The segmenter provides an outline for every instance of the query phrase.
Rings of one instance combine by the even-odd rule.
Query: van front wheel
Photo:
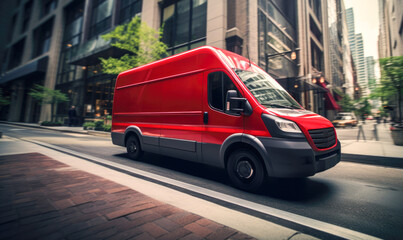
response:
[[[134,160],[137,160],[142,156],[143,152],[140,145],[139,141],[135,136],[131,136],[127,139],[126,143],[126,147],[128,155],[128,157]]]
[[[263,166],[260,160],[256,154],[252,152],[245,149],[241,149],[234,152],[229,156],[226,168],[229,177],[234,186],[238,188],[246,191],[255,192],[259,190],[262,186],[264,182],[265,178],[265,171]]]

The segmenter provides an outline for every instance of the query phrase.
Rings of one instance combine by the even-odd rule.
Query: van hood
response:
[[[273,115],[293,121],[300,127],[303,132],[314,129],[330,128],[334,127],[332,123],[327,119],[320,115],[310,111],[303,109],[285,109],[281,108],[275,109],[271,108],[269,109],[265,109],[265,113]]]

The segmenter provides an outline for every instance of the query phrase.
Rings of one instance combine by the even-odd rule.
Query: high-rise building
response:
[[[53,89],[57,89],[68,95],[70,102],[66,104],[58,104],[56,111],[56,118],[62,121],[66,119],[70,105],[75,105],[81,120],[98,118],[111,114],[115,76],[102,74],[99,57],[119,56],[123,54],[122,50],[112,47],[109,41],[105,41],[101,36],[110,31],[116,26],[125,23],[135,16],[156,30],[162,26],[164,31],[162,39],[167,45],[169,54],[174,54],[204,45],[210,45],[229,50],[250,58],[273,76],[306,108],[326,116],[326,110],[333,110],[335,106],[333,97],[326,87],[331,81],[327,20],[327,1],[305,0],[128,0],[18,0],[6,6],[8,14],[0,15],[1,22],[8,22],[10,36],[8,42],[0,47],[3,58],[1,65],[0,85],[11,99],[11,104],[0,117],[12,121],[36,122],[50,119],[51,111],[50,106],[38,104],[27,94],[34,84],[40,84]],[[323,84],[318,84],[320,78]]]
[[[351,48],[350,43],[348,37],[348,30],[346,10],[345,8],[344,1],[341,1],[341,18],[342,32],[341,37],[342,35],[342,40],[343,46],[342,44],[343,54],[343,69],[344,83],[342,87],[345,94],[346,94],[352,99],[354,99],[354,92],[357,85],[356,83],[356,79],[354,77],[354,66],[352,58]]]
[[[352,22],[351,18],[354,18],[351,11],[350,12],[346,14],[346,12],[343,0],[328,0],[329,31],[330,47],[329,49],[331,61],[332,83],[336,95],[347,94],[353,99],[354,89],[353,64],[351,60],[352,56],[349,39],[347,20],[347,14],[351,22]],[[354,29],[354,26],[349,25]]]
[[[403,10],[401,6],[403,5],[403,0],[378,0],[379,6],[379,16],[380,24],[379,29],[378,46],[378,50],[379,58],[394,56],[399,56],[403,55]]]
[[[403,0],[378,0],[380,8],[379,9],[379,17],[380,21],[378,41],[378,50],[379,58],[384,58],[403,55],[403,8],[400,6],[403,6]],[[394,109],[391,114],[392,120],[396,121],[399,119],[401,112],[399,111],[397,106],[403,106],[403,100],[401,100],[399,105],[399,98],[396,93],[396,95],[387,99],[382,100],[387,101],[389,105],[394,106]]]
[[[369,56],[365,58],[366,62],[366,66],[368,81],[368,86],[371,91],[375,89],[376,87],[376,83],[375,66],[376,63],[373,56]]]
[[[364,44],[363,40],[362,33],[355,34],[355,26],[354,13],[352,8],[346,9],[347,13],[348,38],[350,45],[354,63],[356,68],[357,80],[361,93],[364,97],[368,96],[370,92],[368,86],[368,80],[366,66],[364,48]]]

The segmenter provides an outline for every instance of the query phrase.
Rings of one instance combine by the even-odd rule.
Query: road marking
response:
[[[278,218],[294,223],[339,237],[347,239],[358,240],[364,240],[380,239],[373,236],[328,223],[317,220],[267,206],[225,194],[201,187],[176,180],[127,166],[89,155],[39,141],[23,139],[25,141],[33,143],[61,152],[91,161],[105,166],[109,166],[118,169],[162,183],[168,184],[185,190],[206,196],[215,199],[219,200],[238,206]]]

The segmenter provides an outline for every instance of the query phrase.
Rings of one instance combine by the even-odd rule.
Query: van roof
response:
[[[251,67],[261,69],[255,64],[250,62],[247,58],[226,50],[210,46],[203,46],[198,48],[194,49],[178,54],[153,62],[123,72],[119,74],[116,84],[117,88],[143,83],[164,78],[172,77],[189,73],[191,74],[203,71],[207,69],[221,68],[238,69],[247,70]]]

